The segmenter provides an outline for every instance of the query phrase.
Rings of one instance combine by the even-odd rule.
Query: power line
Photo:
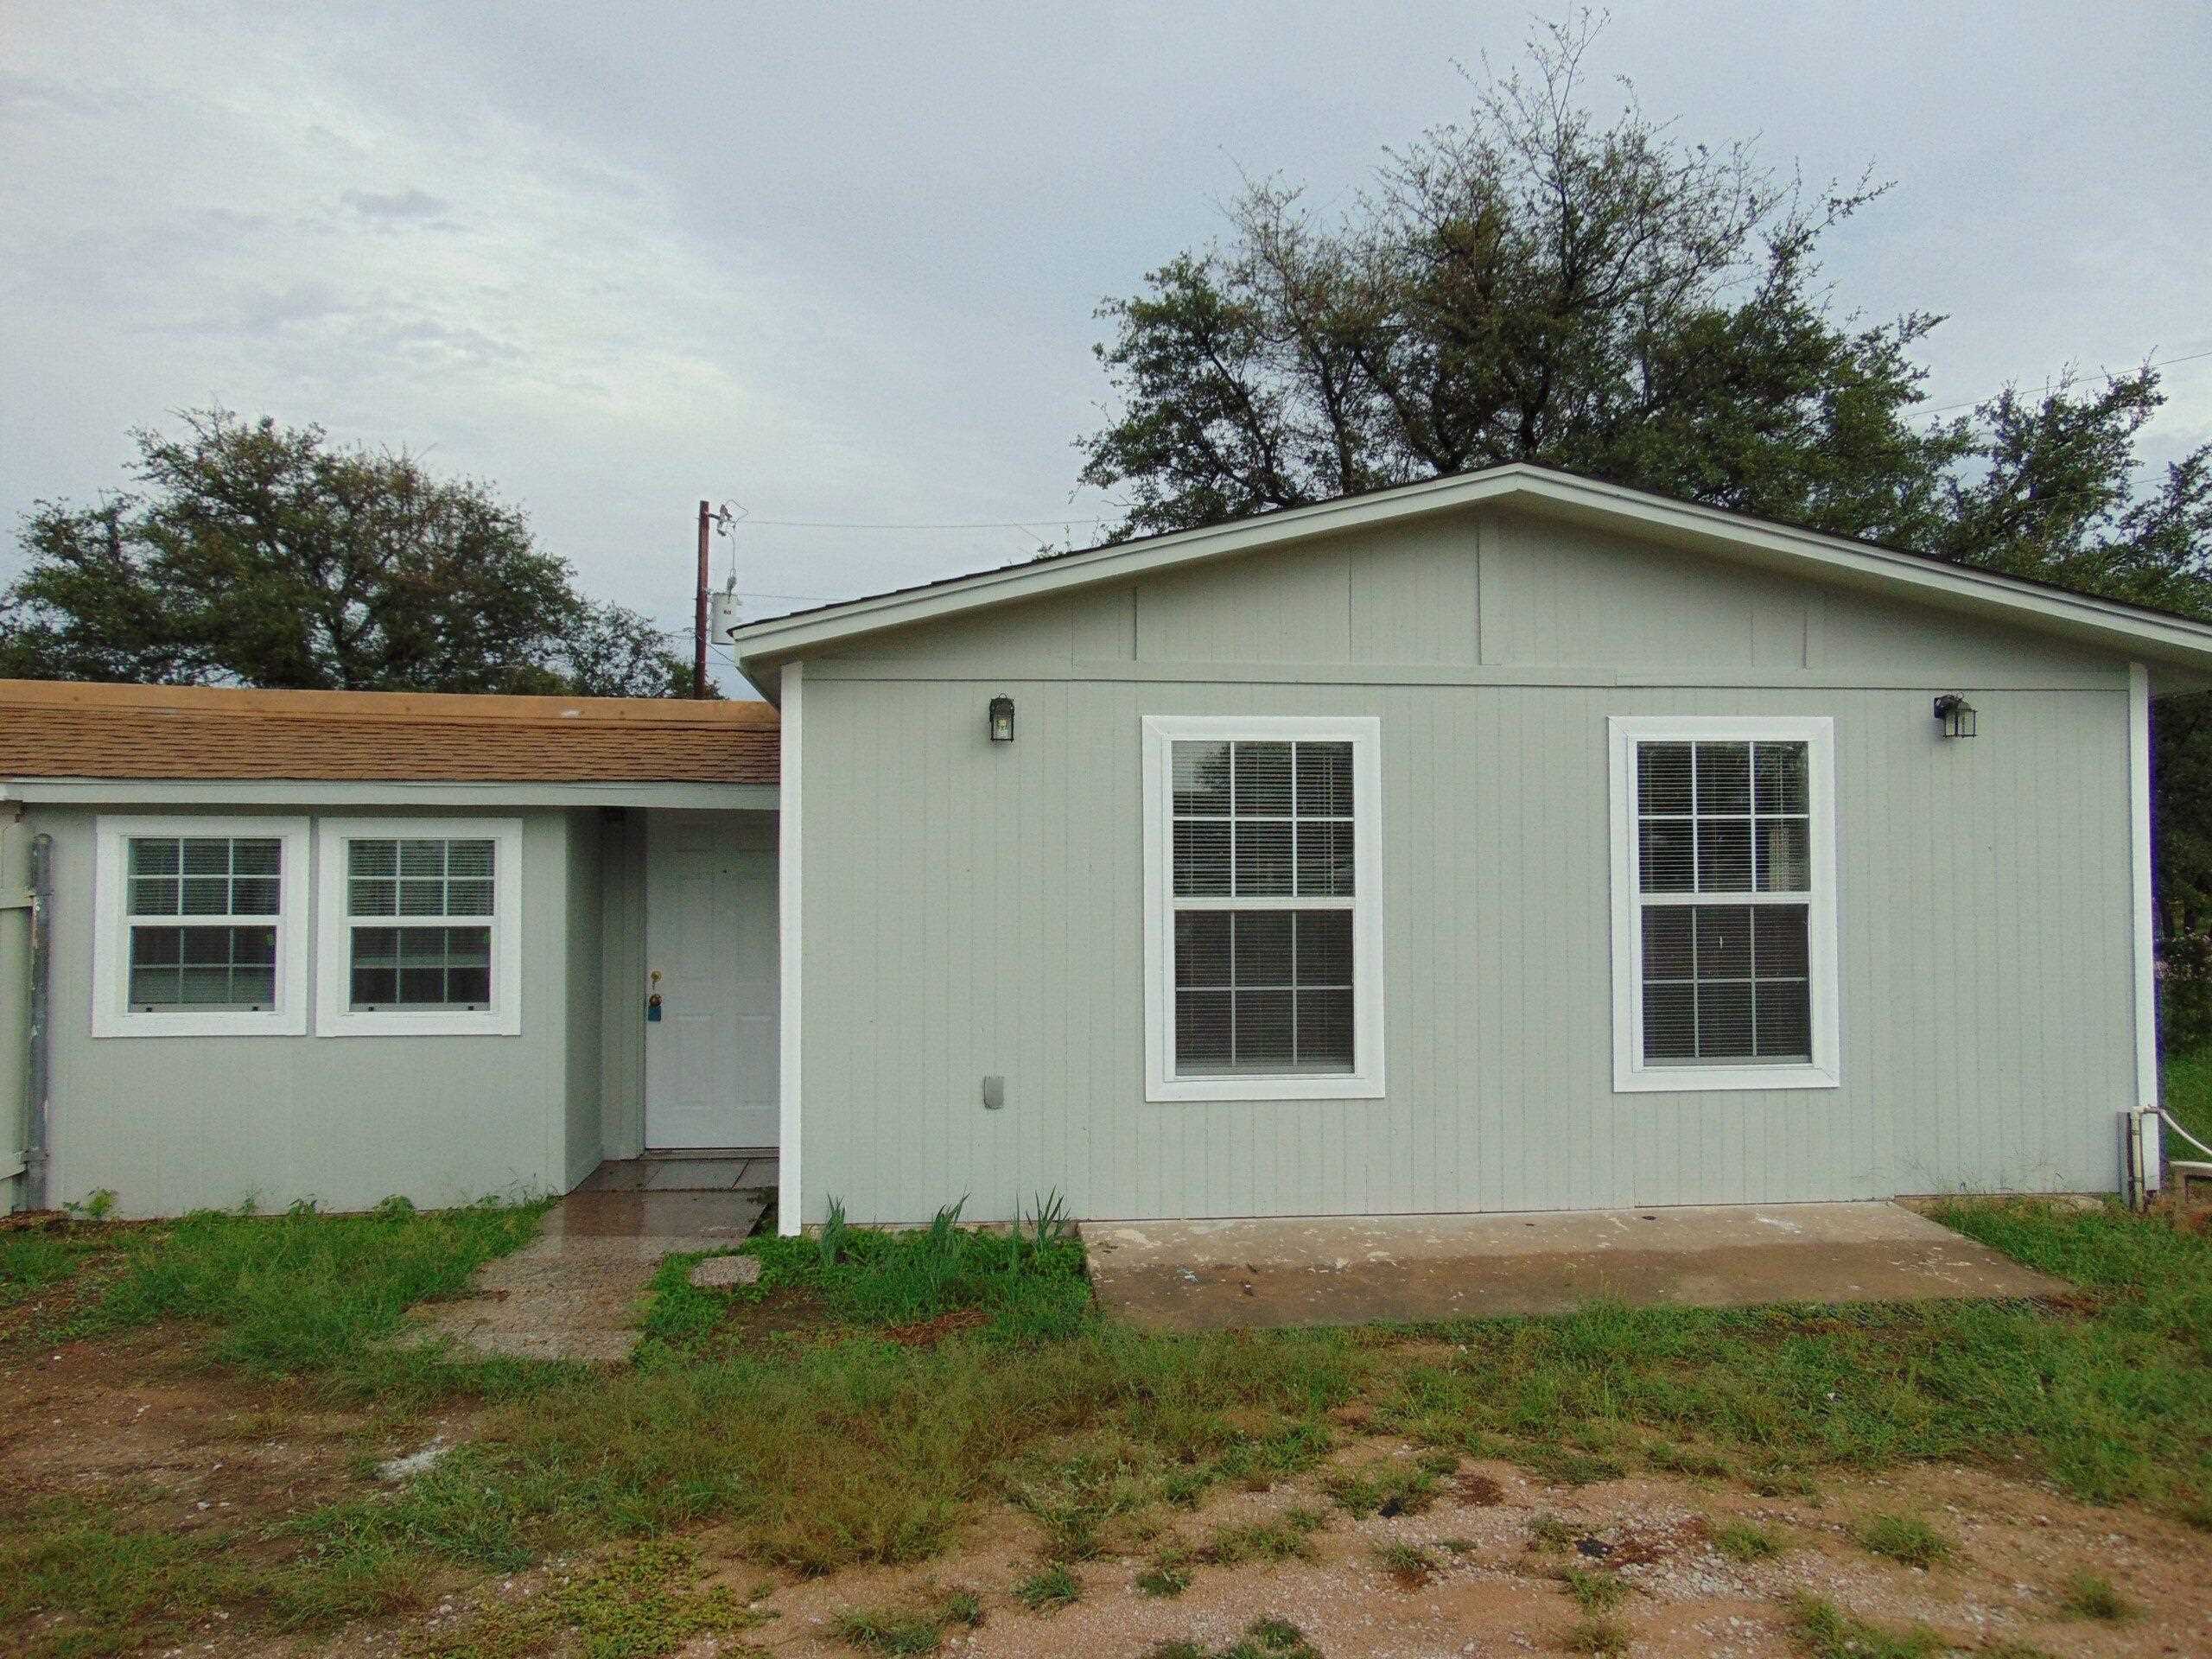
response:
[[[1109,522],[1102,518],[1061,518],[1050,514],[1033,516],[1031,522],[1013,521],[867,522],[804,520],[784,520],[748,518],[742,522],[751,525],[853,531],[949,531],[988,529],[1011,529],[1035,534],[1030,524],[1039,523],[1071,525],[1077,524],[1094,524]]]
[[[1993,392],[1980,397],[1944,405],[1912,410],[1912,416],[1930,416],[1979,406],[1999,393]],[[2165,363],[2151,365],[2155,369],[2162,370],[2180,365],[2212,358],[2212,349],[2168,359]],[[2121,373],[2135,372],[2132,370],[2106,373],[2089,377],[2078,384],[2091,385],[2104,384],[2118,378]]]

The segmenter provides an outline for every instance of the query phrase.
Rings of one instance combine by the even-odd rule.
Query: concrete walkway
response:
[[[1084,1224],[1092,1278],[1102,1307],[1137,1325],[1163,1331],[1416,1321],[1562,1313],[1593,1298],[1611,1296],[1636,1305],[1737,1306],[1785,1301],[1824,1303],[1945,1298],[2014,1298],[2054,1294],[2063,1287],[1897,1204],[1859,1203],[1497,1215]]]
[[[615,1365],[627,1359],[637,1339],[637,1323],[646,1287],[665,1255],[730,1249],[747,1236],[765,1209],[765,1192],[734,1189],[718,1181],[693,1190],[576,1190],[550,1211],[539,1236],[518,1250],[485,1266],[466,1299],[430,1308],[416,1328],[420,1338],[448,1337],[480,1353]]]

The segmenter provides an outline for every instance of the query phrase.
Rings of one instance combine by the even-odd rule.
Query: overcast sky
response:
[[[702,495],[750,511],[735,543],[749,615],[1025,557],[1043,540],[1085,542],[1111,505],[1074,487],[1075,439],[1102,420],[1093,306],[1214,232],[1243,173],[1283,172],[1327,208],[1367,180],[1382,149],[1464,113],[1471,98],[1452,61],[1514,63],[1538,15],[1518,4],[942,5],[490,3],[176,5],[5,0],[0,6],[0,515],[11,528],[35,499],[87,499],[125,480],[130,429],[211,402],[420,454],[519,503],[586,588],[688,630],[693,513]],[[1878,317],[1915,308],[1951,314],[1925,349],[1933,404],[1974,399],[2004,385],[2212,353],[2212,9],[2193,4],[1807,5],[1619,3],[1585,64],[1599,99],[1618,73],[1694,140],[1758,137],[1764,158],[1819,181],[1872,166],[1898,188],[1826,245],[1839,302]],[[2146,450],[2160,461],[2212,438],[2212,356],[2175,365]]]

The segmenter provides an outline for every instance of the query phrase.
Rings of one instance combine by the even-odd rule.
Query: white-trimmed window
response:
[[[317,1030],[321,1034],[512,1034],[519,1030],[520,825],[518,821],[380,819],[323,820],[319,827],[320,905]]]
[[[1833,722],[1826,718],[1613,718],[1611,721],[1615,1089],[1637,1091],[1831,1087],[1839,1082]]]
[[[95,829],[94,1036],[301,1034],[306,1030],[308,830],[305,818],[101,817]]]
[[[1377,1097],[1382,1094],[1379,722],[1371,718],[1151,717],[1144,719],[1147,1099],[1157,1101]]]

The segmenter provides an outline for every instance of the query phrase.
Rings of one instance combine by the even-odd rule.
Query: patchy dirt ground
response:
[[[1035,1570],[1023,1523],[1010,1516],[995,1536],[923,1572],[850,1573],[786,1586],[767,1600],[780,1619],[747,1638],[781,1656],[849,1652],[830,1635],[836,1615],[850,1609],[920,1602],[932,1587],[974,1589],[988,1610],[982,1627],[949,1634],[946,1650],[970,1656],[1137,1655],[1165,1639],[1226,1646],[1252,1619],[1274,1616],[1297,1625],[1324,1655],[1382,1658],[1558,1650],[1581,1615],[1556,1575],[1562,1566],[1617,1570],[1631,1592],[1616,1612],[1636,1652],[1751,1657],[1794,1654],[1783,1604],[1808,1593],[1884,1625],[1923,1623],[1963,1649],[2021,1639],[2055,1655],[2212,1654],[2212,1540],[2181,1526],[2132,1512],[2088,1509],[2031,1486],[1956,1468],[1825,1482],[1820,1502],[1759,1497],[1732,1484],[1643,1478],[1567,1489],[1544,1484],[1503,1464],[1469,1465],[1425,1514],[1355,1521],[1338,1510],[1313,1539],[1317,1561],[1197,1569],[1192,1588],[1173,1599],[1141,1595],[1134,1586],[1141,1558],[1078,1566],[1084,1599],[1056,1614],[1034,1615],[1011,1601],[1009,1587]],[[1925,1572],[1872,1557],[1850,1537],[1851,1522],[1866,1513],[1916,1511],[1958,1541],[1955,1564]],[[2057,1604],[2067,1578],[2084,1570],[2107,1576],[2141,1611],[2115,1626],[2066,1617]],[[1276,1515],[1294,1503],[1319,1503],[1304,1481],[1268,1494],[1240,1494],[1184,1518],[1179,1530],[1194,1541],[1216,1524]],[[1749,1519],[1785,1541],[1780,1555],[1747,1567],[1727,1560],[1710,1542],[1712,1528]],[[1420,1545],[1440,1564],[1427,1580],[1413,1583],[1376,1558],[1378,1544]],[[1547,1513],[1567,1523],[1575,1541],[1550,1549],[1531,1547],[1531,1522]],[[1377,1452],[1372,1442],[1349,1454],[1363,1461]]]
[[[948,1630],[944,1651],[960,1656],[1141,1655],[1164,1640],[1224,1647],[1255,1618],[1289,1620],[1329,1659],[1559,1652],[1581,1615],[1558,1575],[1565,1565],[1617,1573],[1630,1592],[1615,1612],[1637,1654],[1707,1654],[1736,1659],[1794,1654],[1786,1603],[1808,1593],[1886,1627],[1923,1623],[1967,1652],[2013,1640],[2054,1656],[2212,1655],[2212,1537],[2132,1509],[2097,1510],[1983,1471],[1939,1466],[1821,1480],[1818,1497],[1763,1497],[1731,1481],[1643,1477],[1578,1487],[1548,1484],[1503,1463],[1465,1464],[1424,1513],[1357,1520],[1329,1504],[1319,1474],[1265,1491],[1233,1492],[1172,1516],[1141,1554],[1076,1565],[1081,1600],[1049,1615],[1029,1612],[1011,1592],[1039,1567],[1034,1523],[1009,1510],[971,1527],[963,1548],[920,1569],[849,1571],[805,1580],[728,1558],[711,1529],[695,1539],[710,1575],[745,1599],[773,1579],[760,1605],[773,1618],[738,1636],[694,1639],[683,1654],[850,1655],[835,1624],[849,1610],[909,1608],[958,1588],[981,1599],[983,1622]],[[133,1341],[8,1353],[0,1369],[0,1502],[47,1492],[123,1498],[143,1521],[183,1529],[262,1525],[369,1489],[371,1462],[438,1435],[465,1439],[471,1424],[457,1415],[395,1423],[238,1384],[193,1364],[180,1338],[157,1334]],[[426,1585],[417,1610],[320,1638],[244,1637],[211,1619],[186,1652],[403,1654],[462,1629],[486,1606],[542,1594],[563,1569],[558,1563],[510,1580]],[[1135,1582],[1152,1553],[1179,1539],[1195,1546],[1220,1524],[1267,1519],[1298,1503],[1327,1513],[1307,1562],[1194,1568],[1191,1587],[1172,1599],[1141,1594]],[[1851,1535],[1860,1517],[1898,1511],[1922,1516],[1955,1542],[1953,1563],[1923,1572],[1871,1555]],[[2069,1578],[2083,1571],[2107,1577],[2137,1611],[2116,1624],[2068,1616],[2060,1604]],[[1742,1566],[1715,1548],[1715,1529],[1751,1521],[1785,1545],[1772,1559]],[[1419,1546],[1436,1564],[1426,1577],[1392,1568],[1376,1551],[1393,1542]],[[1414,1453],[1395,1442],[1363,1438],[1337,1455],[1348,1465]]]

